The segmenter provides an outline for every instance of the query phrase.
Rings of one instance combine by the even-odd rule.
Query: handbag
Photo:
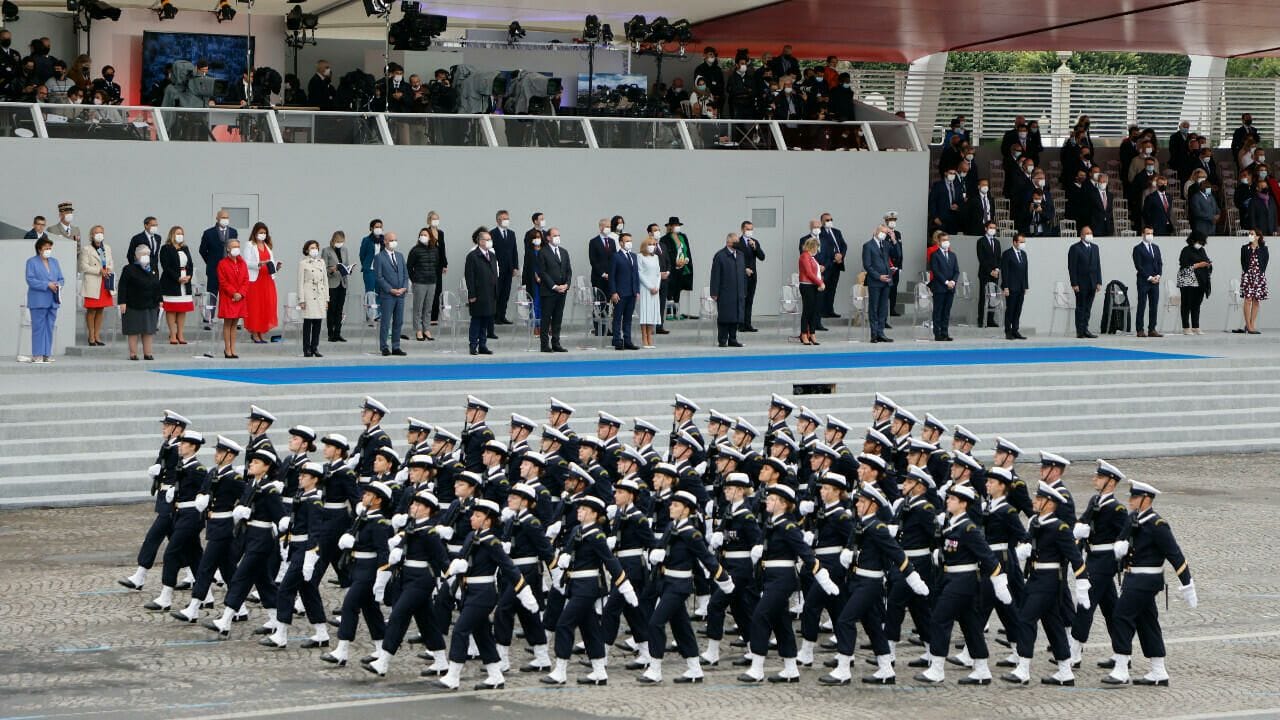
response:
[[[1177,276],[1176,285],[1180,288],[1191,288],[1200,287],[1194,269],[1188,266],[1180,269]]]
[[[116,283],[115,280],[115,273],[110,273],[105,276],[104,281],[104,287],[107,292],[114,292]]]

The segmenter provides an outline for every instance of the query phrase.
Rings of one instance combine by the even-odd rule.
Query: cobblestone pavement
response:
[[[128,574],[150,514],[148,505],[0,512],[0,718],[127,717],[133,720],[262,714],[339,718],[367,712],[386,717],[473,717],[481,713],[534,717],[741,718],[745,712],[794,720],[871,717],[902,713],[918,719],[984,716],[1053,718],[1280,715],[1280,561],[1274,552],[1274,508],[1280,500],[1273,463],[1279,456],[1187,457],[1126,463],[1123,469],[1166,490],[1156,506],[1170,521],[1190,561],[1202,602],[1196,610],[1187,609],[1175,588],[1162,615],[1169,647],[1170,688],[1103,688],[1094,661],[1109,654],[1099,617],[1075,688],[957,687],[953,670],[945,687],[922,687],[913,682],[905,661],[914,650],[900,648],[898,686],[825,688],[815,682],[823,670],[805,670],[800,685],[740,687],[730,667],[710,670],[704,686],[639,687],[615,655],[609,688],[543,688],[532,675],[508,674],[508,690],[489,693],[433,694],[417,676],[421,663],[403,650],[384,681],[351,666],[338,670],[318,661],[319,651],[269,651],[258,646],[249,631],[263,620],[262,610],[254,606],[252,622],[235,625],[231,642],[212,641],[210,632],[141,609],[158,589],[159,569],[153,570],[143,594],[124,591],[114,580]],[[1089,494],[1084,464],[1070,469],[1067,481],[1082,503]],[[1052,673],[1040,638],[1034,674]],[[364,634],[351,653],[357,658],[370,648]],[[668,654],[668,676],[679,674],[679,659]],[[337,603],[335,589],[326,585],[326,607]],[[870,671],[860,650],[857,663],[863,673]],[[186,593],[178,592],[174,607],[186,604]],[[1136,675],[1146,671],[1146,662],[1136,659]],[[305,631],[295,622],[294,646]]]

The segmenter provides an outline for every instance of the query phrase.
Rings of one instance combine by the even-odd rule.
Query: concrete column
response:
[[[1215,140],[1220,144],[1224,142],[1222,134],[1229,125],[1229,119],[1225,117],[1225,102],[1223,97],[1227,59],[1212,56],[1192,55],[1180,118],[1189,121],[1193,132],[1201,133]]]
[[[903,102],[901,109],[905,111],[907,117],[916,123],[918,131],[926,143],[932,142],[935,127],[939,120],[937,116],[939,100],[948,56],[947,51],[922,57],[912,62],[908,70]]]

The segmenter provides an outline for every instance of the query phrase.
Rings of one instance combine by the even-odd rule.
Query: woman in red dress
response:
[[[217,269],[219,288],[218,315],[223,321],[224,358],[239,358],[235,351],[236,332],[239,321],[246,318],[248,310],[249,274],[245,260],[241,256],[240,240],[233,238],[227,242],[227,254],[219,263]]]
[[[278,310],[277,293],[273,276],[279,266],[272,256],[272,241],[267,226],[260,221],[254,225],[249,237],[249,242],[244,249],[243,257],[249,273],[248,312],[245,322],[245,328],[250,332],[253,342],[260,344],[268,342],[265,334],[278,325]]]

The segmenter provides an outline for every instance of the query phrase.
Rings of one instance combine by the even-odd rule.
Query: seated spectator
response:
[[[36,102],[35,92],[37,88],[42,86],[36,77],[35,62],[33,58],[29,57],[23,59],[16,73],[4,83],[0,90],[7,100],[18,102]]]
[[[101,77],[94,80],[92,86],[95,91],[102,91],[105,96],[105,104],[118,105],[122,102],[122,87],[114,81],[115,75],[115,69],[112,65],[107,65],[102,68],[102,73]]]
[[[1055,212],[1052,202],[1047,201],[1043,192],[1037,188],[1032,194],[1026,206],[1021,209],[1016,220],[1016,225],[1019,232],[1030,237],[1036,237],[1057,236],[1058,230],[1055,221]]]
[[[57,103],[68,103],[68,91],[76,84],[68,77],[66,64],[61,60],[56,60],[53,64],[53,75],[43,83],[50,93],[46,102]]]

